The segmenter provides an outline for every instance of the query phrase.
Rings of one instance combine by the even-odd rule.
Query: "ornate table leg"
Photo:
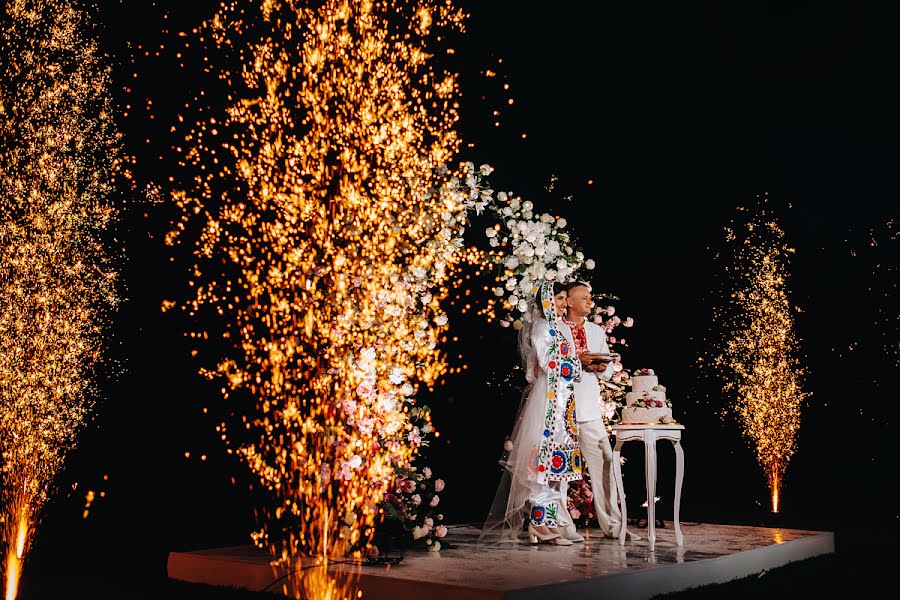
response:
[[[679,519],[680,503],[684,466],[684,453],[679,439],[673,441],[676,457],[676,477],[675,488],[674,511],[674,524],[677,546],[683,546],[684,542]]]
[[[617,487],[617,495],[620,504],[621,518],[621,523],[619,539],[620,545],[624,545],[627,535],[627,513],[625,495],[622,476],[621,465],[621,449],[625,442],[617,436],[616,440],[616,444],[613,451],[613,465],[612,465]]]
[[[646,468],[646,488],[648,497],[647,504],[648,532],[648,537],[650,545],[650,551],[654,550],[656,536],[655,527],[655,496],[656,474],[656,438],[655,431],[649,429],[644,431],[645,454]]]

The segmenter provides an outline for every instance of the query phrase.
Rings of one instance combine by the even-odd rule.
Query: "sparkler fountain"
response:
[[[117,272],[101,238],[117,214],[110,200],[120,164],[120,149],[107,89],[111,80],[89,31],[86,15],[64,0],[10,0],[0,16],[0,274],[0,450],[2,454],[2,546],[5,600],[16,598],[24,560],[45,504],[53,492],[54,480],[75,445],[78,430],[93,406],[92,374],[101,356],[107,319],[117,303]]]
[[[789,302],[787,288],[789,255],[794,251],[784,242],[784,234],[776,218],[766,209],[764,200],[759,215],[748,215],[749,219],[741,228],[726,228],[727,239],[735,248],[735,261],[726,268],[735,286],[728,305],[717,318],[717,322],[733,324],[721,353],[714,360],[726,377],[725,390],[734,394],[736,400],[730,410],[738,417],[745,435],[755,446],[758,461],[763,468],[770,490],[773,512],[777,513],[786,468],[795,450],[802,403],[809,394],[802,390],[803,371],[797,360],[799,344],[794,332],[794,309]]]
[[[483,192],[471,167],[460,180],[440,168],[458,151],[455,75],[433,68],[432,47],[446,32],[460,29],[463,15],[446,2],[296,2],[270,1],[228,4],[185,39],[206,44],[208,67],[228,100],[222,111],[198,103],[191,107],[183,140],[175,149],[183,156],[180,181],[175,182],[173,196],[182,216],[172,227],[166,242],[188,247],[193,257],[190,298],[179,305],[199,328],[187,334],[194,340],[223,339],[228,349],[214,356],[202,374],[222,384],[221,394],[235,409],[236,420],[223,419],[218,427],[231,453],[235,451],[267,491],[270,504],[259,507],[255,542],[272,553],[274,565],[288,574],[282,591],[321,598],[349,595],[353,581],[338,581],[327,572],[330,559],[343,556],[377,520],[376,506],[392,483],[394,468],[409,466],[424,433],[410,423],[417,387],[432,385],[448,368],[437,347],[448,325],[439,305],[448,295],[447,279],[466,254],[461,239],[466,220],[465,200]]]

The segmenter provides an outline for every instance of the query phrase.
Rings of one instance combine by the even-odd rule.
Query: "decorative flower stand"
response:
[[[667,440],[673,443],[676,456],[676,472],[674,506],[674,526],[677,545],[683,547],[683,535],[680,527],[679,514],[684,465],[684,456],[681,444],[681,436],[685,426],[678,424],[625,424],[613,425],[612,429],[617,438],[613,453],[613,465],[622,517],[622,526],[620,532],[620,544],[624,545],[627,533],[627,520],[625,494],[622,477],[621,464],[621,449],[626,441],[643,441],[645,448],[646,487],[648,500],[647,505],[648,535],[651,551],[653,551],[656,539],[655,497],[657,472],[656,441]]]

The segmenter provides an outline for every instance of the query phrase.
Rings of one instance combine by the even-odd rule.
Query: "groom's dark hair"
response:
[[[564,289],[567,293],[567,294],[577,287],[587,287],[590,291],[590,287],[587,283],[580,281],[574,281],[565,285]]]

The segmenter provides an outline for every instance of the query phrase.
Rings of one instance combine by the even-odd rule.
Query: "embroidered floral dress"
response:
[[[578,480],[582,478],[583,463],[577,439],[577,430],[574,395],[572,383],[581,376],[581,366],[575,351],[559,330],[561,322],[556,313],[549,286],[545,285],[542,290],[542,307],[544,319],[535,323],[531,334],[538,373],[531,394],[543,394],[546,399],[543,428],[535,452],[533,477],[538,484],[546,485],[553,482]],[[548,486],[552,493],[534,498],[531,510],[531,522],[535,525],[557,526],[561,501],[558,491]]]

